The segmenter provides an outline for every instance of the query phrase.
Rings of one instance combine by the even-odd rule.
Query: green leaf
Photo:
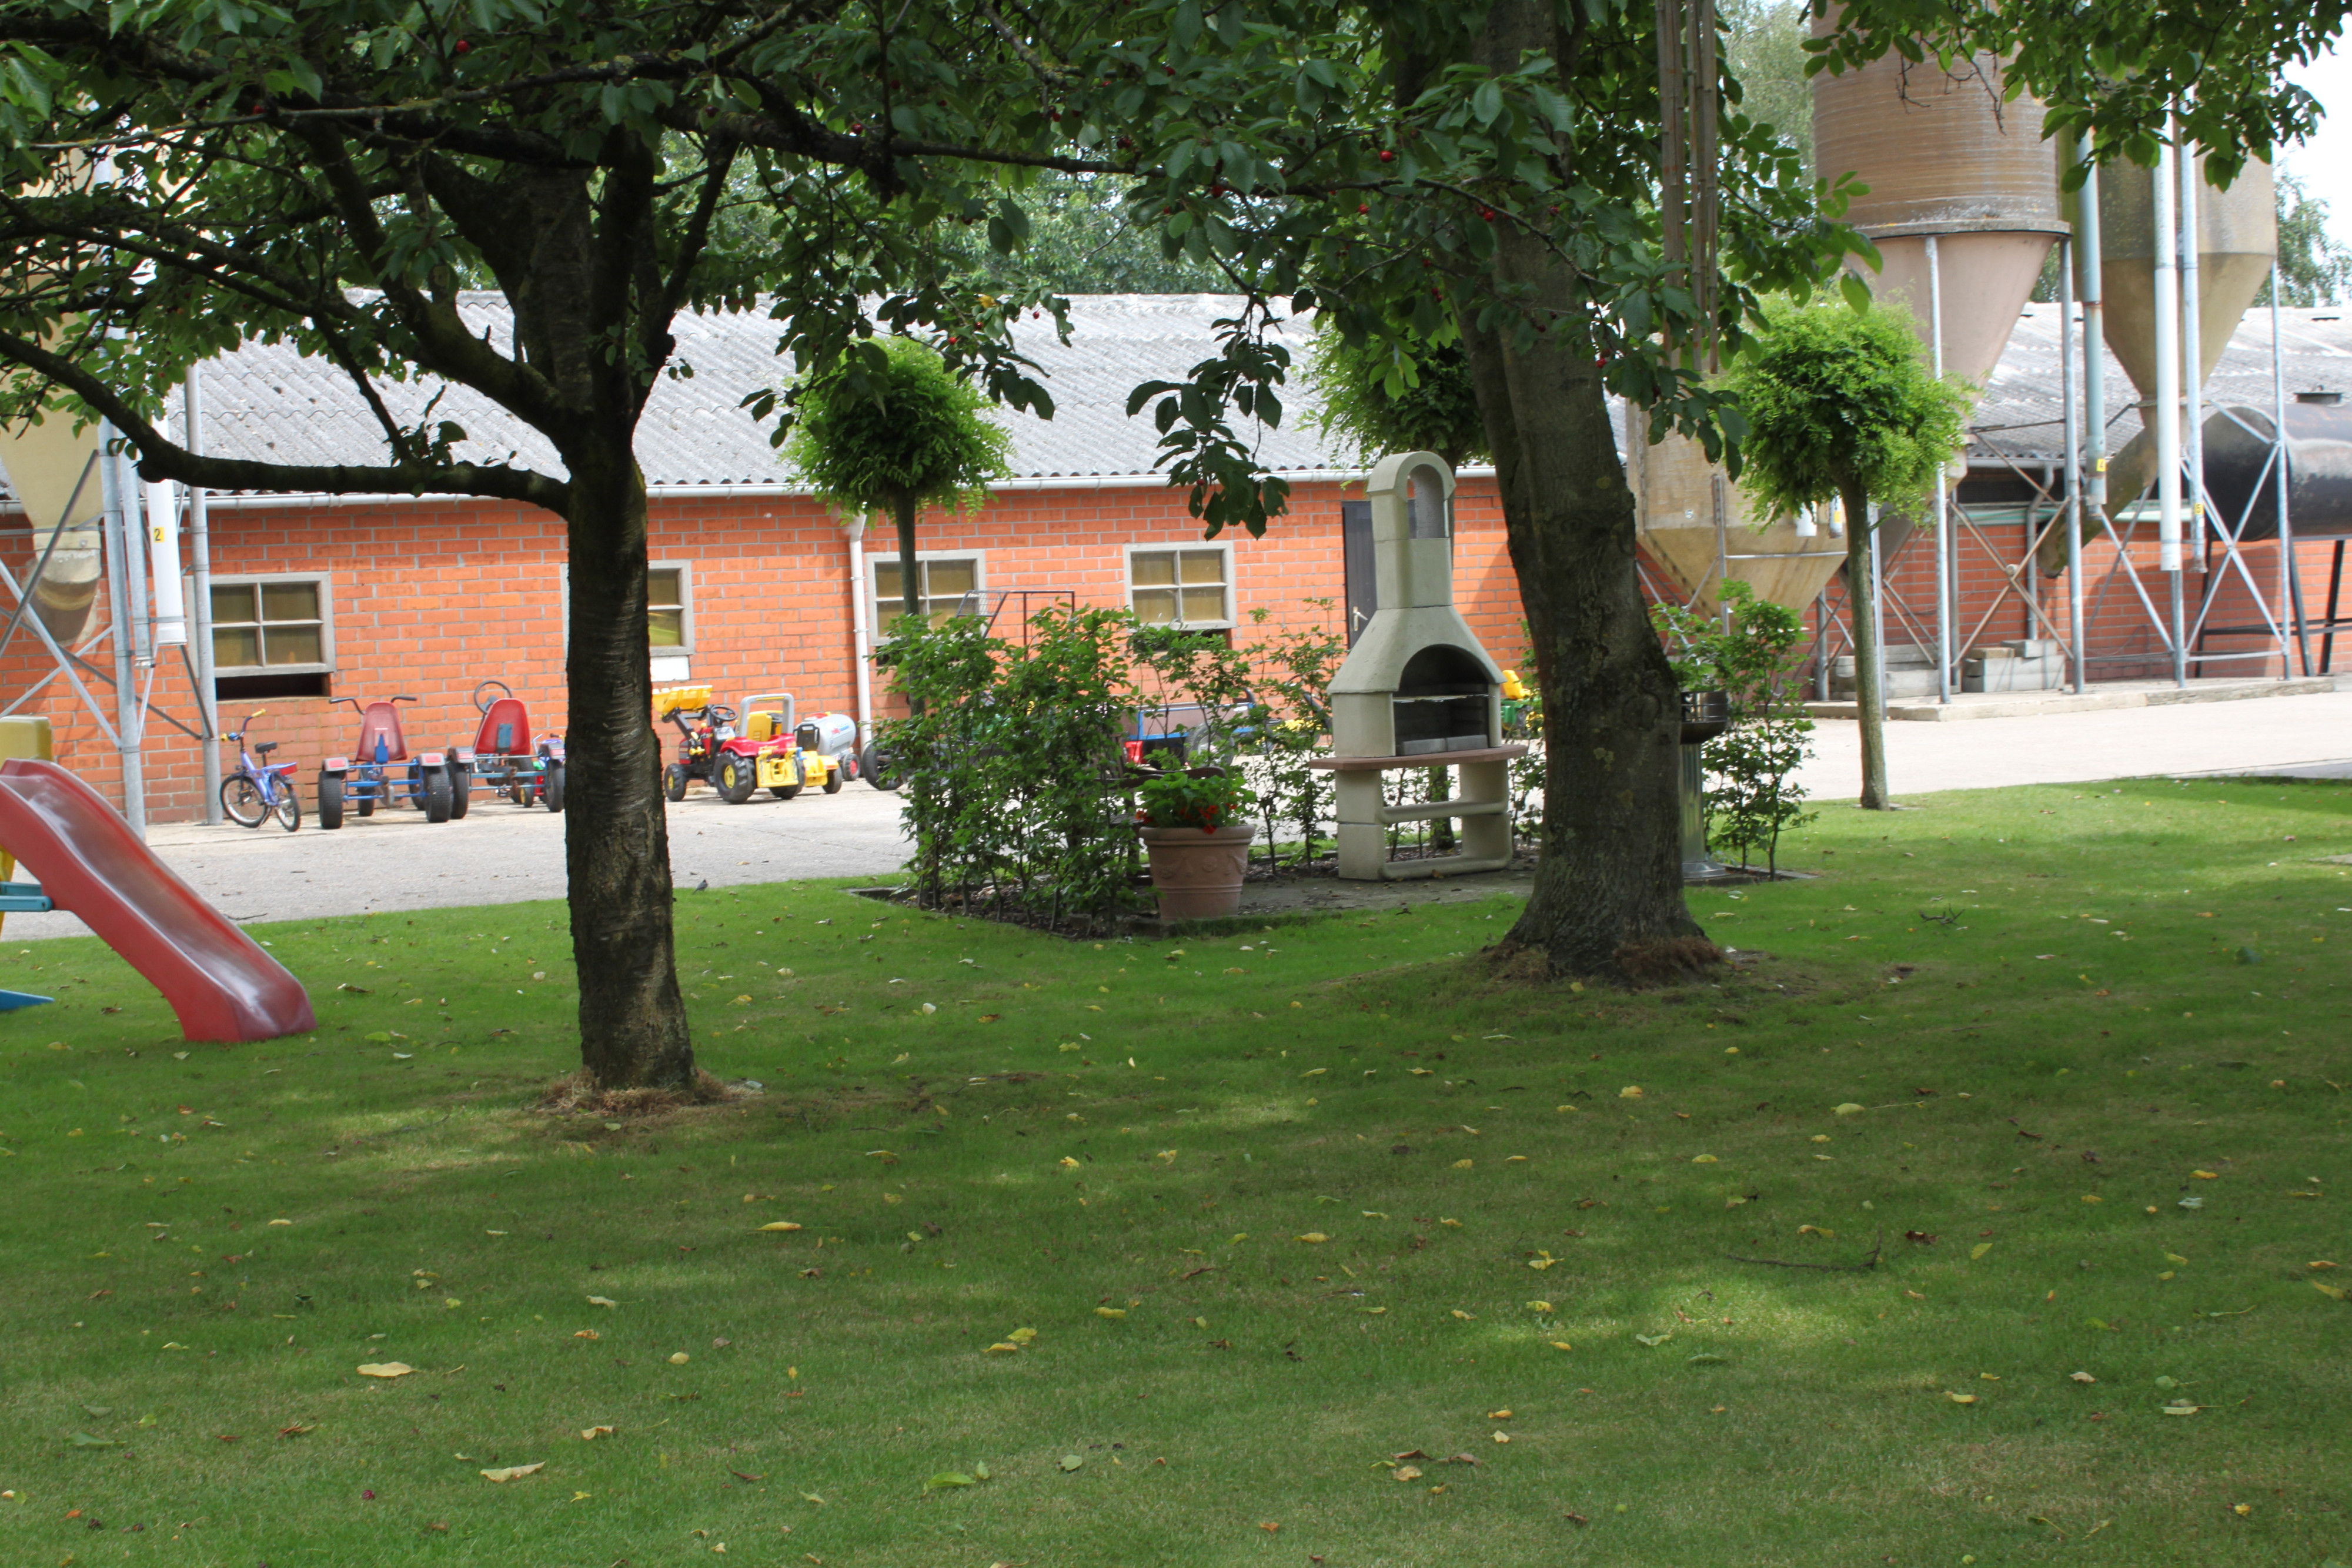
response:
[[[1867,284],[1854,273],[1849,271],[1841,273],[1839,285],[1842,295],[1848,306],[1857,313],[1866,312],[1871,307],[1873,297]]]
[[[77,1431],[71,1437],[71,1446],[79,1448],[110,1448],[121,1446],[119,1441],[101,1438]]]
[[[1059,1469],[1065,1472],[1076,1471],[1083,1467],[1085,1461],[1082,1457],[1075,1454],[1066,1454],[1059,1459]]]
[[[940,1472],[930,1476],[924,1484],[924,1490],[971,1487],[977,1483],[974,1476],[958,1472]]]
[[[1480,84],[1472,95],[1471,105],[1473,111],[1482,124],[1490,125],[1502,115],[1505,107],[1500,89],[1492,79]]]

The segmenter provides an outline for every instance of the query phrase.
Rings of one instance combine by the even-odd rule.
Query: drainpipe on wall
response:
[[[198,706],[203,726],[203,821],[215,826],[223,821],[220,800],[221,766],[217,740],[219,730],[215,681],[211,609],[211,564],[208,525],[208,492],[199,486],[187,490],[187,518],[193,598],[193,644]],[[184,391],[184,447],[194,455],[204,455],[200,367],[191,366]]]
[[[851,515],[843,524],[847,542],[849,581],[852,603],[853,649],[857,737],[861,753],[872,739],[871,709],[871,638],[865,586],[866,571],[862,544],[867,523],[867,514],[861,510]]]

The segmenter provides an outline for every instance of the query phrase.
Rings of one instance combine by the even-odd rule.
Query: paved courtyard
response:
[[[159,826],[151,836],[157,852],[200,893],[240,922],[559,898],[565,893],[562,818],[485,799],[465,821],[429,826],[415,810],[390,810],[329,834],[308,820],[300,832],[203,826]],[[1887,727],[1891,783],[1898,800],[1940,790],[2153,775],[2261,773],[2352,779],[2352,690],[2321,695],[1943,723],[1891,723]],[[834,797],[808,792],[787,803],[766,797],[732,808],[702,789],[668,809],[674,875],[680,889],[827,876],[888,877],[904,861],[898,797],[853,782]],[[1859,782],[1858,730],[1850,721],[1821,723],[1816,755],[1801,775],[1817,800],[1851,800]],[[5,939],[85,934],[79,919],[54,914],[6,917]]]

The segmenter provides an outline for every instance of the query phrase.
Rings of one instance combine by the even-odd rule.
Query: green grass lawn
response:
[[[1694,897],[1713,935],[1759,959],[1717,986],[1643,995],[1498,984],[1476,956],[1514,917],[1508,899],[1179,942],[1087,944],[891,911],[821,883],[682,895],[680,954],[705,1066],[765,1086],[742,1103],[623,1125],[527,1108],[575,1058],[562,910],[534,904],[261,927],[318,1000],[316,1036],[235,1048],[182,1045],[160,998],[95,943],[5,944],[12,981],[63,998],[4,1022],[0,1561],[16,1563],[676,1565],[688,1563],[1192,1565],[2291,1564],[2352,1560],[2352,1336],[2347,995],[2352,789],[2203,781],[1947,795],[1890,817],[1831,808],[1786,857],[1821,878]],[[1769,1267],[1726,1256],[1853,1265],[1879,1251],[1872,1272]]]

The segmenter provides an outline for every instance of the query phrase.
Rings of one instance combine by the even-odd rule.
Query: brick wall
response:
[[[412,750],[471,740],[476,716],[467,696],[477,680],[504,679],[528,706],[536,730],[564,727],[562,525],[557,517],[508,503],[425,500],[393,504],[213,509],[213,568],[218,575],[324,574],[331,580],[336,696],[418,695],[401,714]],[[651,507],[651,558],[688,565],[693,606],[689,677],[730,702],[754,691],[791,690],[803,713],[856,710],[847,545],[836,517],[806,498],[656,497]],[[1180,492],[1139,486],[1095,490],[1007,491],[974,516],[928,515],[919,522],[919,549],[983,552],[987,584],[1070,590],[1083,603],[1124,603],[1126,544],[1196,542],[1201,533]],[[1239,642],[1320,617],[1336,629],[1345,614],[1339,484],[1297,486],[1289,512],[1261,538],[1232,538]],[[1457,589],[1466,617],[1503,664],[1518,660],[1520,614],[1491,481],[1471,480],[1458,497]],[[163,715],[195,724],[193,693],[175,653],[159,661],[144,761],[151,821],[186,821],[200,815],[201,753]],[[357,718],[322,697],[276,697],[223,704],[226,727],[249,707],[267,708],[252,736],[281,742],[276,759],[298,761],[307,807],[317,761],[351,747]],[[115,800],[121,784],[112,746],[60,680],[26,707],[53,718],[58,759]],[[12,698],[47,672],[37,644],[22,632],[0,663],[0,694]],[[30,550],[22,528],[0,533],[0,556],[21,579]],[[882,528],[868,533],[867,552],[896,556],[895,535]],[[90,661],[110,675],[110,653],[101,646]],[[112,695],[89,682],[111,721]],[[877,712],[891,710],[877,681]]]
[[[528,705],[535,729],[564,727],[562,523],[551,516],[505,503],[425,500],[394,504],[213,510],[214,570],[223,575],[326,573],[331,581],[336,695],[417,695],[402,715],[413,750],[471,740],[476,716],[467,695],[478,679],[504,679]],[[805,498],[656,497],[652,506],[652,558],[688,564],[694,609],[689,676],[730,702],[754,691],[792,690],[803,713],[855,710],[846,541],[835,517]],[[919,524],[920,549],[983,552],[987,584],[1068,590],[1087,604],[1124,602],[1125,545],[1190,543],[1201,536],[1180,491],[1138,487],[1003,493],[976,516],[929,515]],[[1295,487],[1289,512],[1261,538],[1232,538],[1240,643],[1318,618],[1337,629],[1345,614],[1339,501],[1361,490],[1318,482]],[[1500,664],[1518,666],[1526,654],[1521,610],[1492,479],[1466,479],[1457,497],[1456,597],[1467,620]],[[184,821],[199,815],[200,751],[163,716],[194,724],[193,693],[175,653],[158,662],[145,762],[151,821]],[[2005,560],[2020,548],[2014,525],[1961,538],[1959,647],[2035,634],[2022,603],[2001,595]],[[254,735],[283,743],[277,758],[299,762],[305,799],[319,758],[350,747],[356,717],[316,696],[225,704],[225,725],[252,706],[268,708]],[[2094,653],[2145,657],[2095,666],[2096,679],[2168,674],[2169,666],[2124,581],[2116,580],[2091,622]],[[21,709],[52,716],[58,759],[119,800],[115,752],[62,680]],[[1922,614],[1933,604],[1934,554],[1922,538],[1895,561],[1889,584]],[[23,631],[0,661],[0,699],[12,699],[47,670],[29,633]],[[2310,613],[2322,611],[2334,540],[2306,540],[2299,547]],[[21,579],[29,560],[29,535],[0,526],[0,556]],[[2242,585],[2227,583],[2216,604],[2216,624],[2252,620]],[[2063,579],[2038,585],[2047,613],[2064,625]],[[2210,674],[2278,674],[2275,660],[2205,666]],[[2276,546],[2252,546],[2250,561],[2266,595]],[[2151,593],[2163,602],[2152,544],[2134,550]],[[896,555],[895,537],[886,527],[868,532],[868,554]],[[2102,542],[2084,549],[2094,586],[2113,551]],[[1890,611],[1889,641],[1912,640]],[[111,653],[101,646],[90,661],[110,675]],[[111,719],[111,694],[86,676]],[[877,681],[877,712],[892,711]]]

